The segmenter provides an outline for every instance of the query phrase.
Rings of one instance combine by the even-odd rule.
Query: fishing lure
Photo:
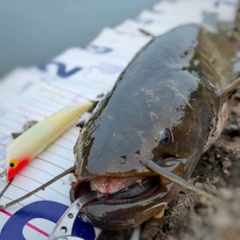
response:
[[[89,110],[93,106],[93,102],[86,102],[73,106],[69,107],[58,112],[48,117],[40,122],[35,124],[25,132],[19,136],[12,142],[7,146],[7,180],[9,181],[22,169],[33,159],[45,149],[68,129],[76,123],[77,119],[85,112]]]
[[[140,224],[153,216],[162,217],[165,207],[178,193],[183,186],[207,197],[229,209],[229,204],[195,187],[186,181],[190,177],[198,162],[202,153],[212,145],[221,133],[227,116],[227,98],[240,84],[240,79],[233,81],[234,77],[233,67],[230,60],[236,53],[235,45],[222,33],[212,33],[197,25],[190,24],[178,27],[161,36],[155,38],[140,52],[119,77],[114,87],[97,106],[92,115],[80,134],[74,149],[76,159],[75,165],[58,176],[25,196],[1,207],[0,209],[10,206],[19,201],[44,188],[66,174],[74,172],[77,180],[70,192],[71,200],[75,201],[79,197],[97,190],[99,194],[104,194],[104,200],[95,200],[85,205],[81,210],[95,226],[107,229],[122,229],[132,227]]]

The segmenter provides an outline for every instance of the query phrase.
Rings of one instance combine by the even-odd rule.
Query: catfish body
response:
[[[108,194],[108,200],[104,202],[98,201],[88,205],[82,211],[96,227],[111,229],[119,229],[136,226],[162,211],[163,204],[172,200],[180,190],[180,186],[165,179],[157,177],[155,173],[146,168],[142,161],[148,159],[184,178],[188,179],[199,161],[201,154],[212,145],[223,129],[226,110],[225,102],[230,91],[224,91],[234,79],[232,63],[228,60],[236,54],[234,44],[221,33],[211,33],[199,26],[191,24],[178,27],[163,35],[155,38],[139,53],[119,77],[114,87],[99,104],[81,133],[75,146],[76,164],[75,174],[79,182],[78,187],[74,190],[76,198],[87,191],[98,190]]]

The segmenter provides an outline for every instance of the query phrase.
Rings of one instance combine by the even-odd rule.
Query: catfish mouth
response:
[[[85,205],[85,207],[98,204],[119,205],[126,203],[138,203],[142,201],[150,198],[157,194],[159,198],[163,198],[162,200],[169,202],[169,199],[165,197],[174,195],[174,192],[178,192],[180,186],[165,177],[163,177],[159,172],[158,175],[130,177],[101,176],[84,179],[73,185],[72,189],[70,191],[70,197],[71,201],[74,201],[80,197],[89,193],[93,192],[97,192],[102,197],[91,202]],[[186,159],[182,159],[173,157],[169,157],[162,160],[162,164],[161,168],[166,170],[176,175],[181,176],[185,165]]]
[[[70,194],[71,201],[74,201],[80,197],[88,194],[92,192],[96,193],[101,198],[99,198],[87,203],[81,210],[79,214],[83,216],[97,228],[111,230],[120,230],[140,225],[141,224],[153,216],[158,218],[162,217],[163,212],[166,204],[174,198],[180,189],[178,185],[160,175],[152,175],[153,176],[125,177],[120,178],[118,177],[96,177],[89,179],[85,179],[73,185]],[[107,183],[106,185],[101,183]]]
[[[97,177],[89,180],[84,180],[78,183],[76,187],[70,190],[70,197],[71,201],[74,201],[81,196],[91,192],[96,191],[101,195],[103,195],[103,197],[97,200],[92,201],[85,206],[95,205],[103,203],[106,204],[120,204],[125,203],[136,202],[141,200],[152,195],[159,190],[163,182],[161,177],[157,176],[151,176],[147,177],[142,177],[122,178],[108,177],[105,180],[104,177]],[[103,180],[110,181],[110,188],[101,188],[101,184]],[[122,187],[116,186],[111,186],[111,182],[118,182]]]

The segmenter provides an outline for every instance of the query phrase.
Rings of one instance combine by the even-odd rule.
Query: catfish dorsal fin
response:
[[[237,79],[230,84],[224,88],[220,90],[217,90],[217,94],[218,94],[222,101],[223,102],[225,102],[234,90],[236,90],[239,86],[240,88],[240,78]]]

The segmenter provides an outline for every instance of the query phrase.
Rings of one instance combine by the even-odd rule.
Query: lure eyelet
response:
[[[172,137],[171,133],[168,129],[164,129],[160,131],[159,138],[159,143],[164,146],[166,147],[167,146],[171,143],[172,143]]]

